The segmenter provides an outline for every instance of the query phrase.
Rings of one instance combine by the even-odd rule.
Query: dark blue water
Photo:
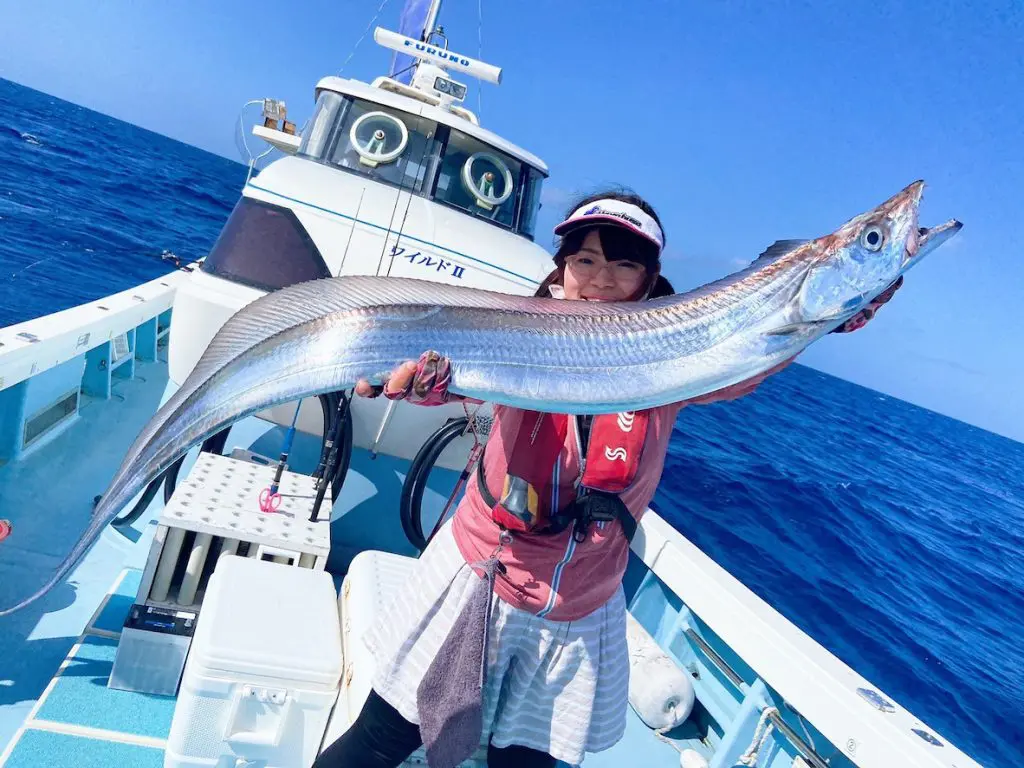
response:
[[[185,261],[206,255],[235,201],[246,174],[245,166],[106,116],[0,79],[0,327],[72,306],[148,281],[174,268],[161,254],[170,251]]]
[[[1024,445],[801,366],[793,366],[739,402],[685,409],[680,417],[655,507],[705,552],[824,646],[986,766],[1017,764],[1024,749]],[[160,256],[167,249],[188,260],[205,255],[236,199],[246,171],[241,165],[0,79],[0,326],[90,301],[170,270]]]

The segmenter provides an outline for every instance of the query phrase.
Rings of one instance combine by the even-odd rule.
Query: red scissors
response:
[[[261,492],[259,498],[259,505],[261,512],[267,514],[276,513],[281,503],[281,495],[277,491],[276,484],[269,488],[264,488]]]
[[[275,513],[281,505],[281,496],[278,492],[281,480],[295,435],[297,420],[301,406],[301,400],[297,407],[290,427],[285,437],[275,475],[270,486],[262,490],[259,499],[259,505],[261,512],[268,514]]]

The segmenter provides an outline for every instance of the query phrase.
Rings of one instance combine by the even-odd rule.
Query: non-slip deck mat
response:
[[[116,591],[112,593],[100,613],[89,627],[112,632],[120,632],[137,593],[142,577],[142,571],[135,569],[126,570]]]
[[[175,700],[171,698],[116,690],[107,687],[107,681],[114,662],[117,640],[98,637],[87,637],[84,641],[58,679],[53,689],[36,715],[37,719],[84,726],[162,739],[167,737],[173,716]]]
[[[59,766],[73,766],[77,768],[111,768],[117,766],[130,766],[134,768],[163,768],[164,750],[160,749],[30,729],[24,733],[3,768],[55,768]]]

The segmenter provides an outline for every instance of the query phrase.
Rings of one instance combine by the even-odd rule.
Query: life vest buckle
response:
[[[628,509],[619,495],[609,492],[596,489],[585,489],[582,495],[578,497],[575,503],[575,523],[573,535],[578,543],[584,541],[592,523],[610,522],[630,516]]]

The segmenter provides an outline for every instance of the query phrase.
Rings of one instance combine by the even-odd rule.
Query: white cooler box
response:
[[[346,665],[345,674],[337,705],[328,725],[323,744],[324,749],[351,727],[361,710],[371,690],[376,661],[363,642],[364,635],[371,629],[396,593],[408,588],[408,580],[414,575],[417,559],[378,551],[363,551],[352,560],[343,584],[339,602],[343,624],[344,650]],[[481,746],[460,768],[486,768],[486,757],[489,735],[482,735]],[[421,747],[406,761],[405,766],[419,768],[426,765],[425,750]]]
[[[343,663],[337,599],[332,578],[326,572],[234,556],[222,558],[210,580],[184,672],[165,753],[164,768],[308,768],[315,758],[332,708],[337,698]]]

